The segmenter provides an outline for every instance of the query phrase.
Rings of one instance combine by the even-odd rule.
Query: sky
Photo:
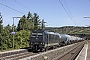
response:
[[[70,26],[81,26],[90,25],[90,18],[84,18],[84,16],[90,16],[90,1],[88,0],[0,0],[0,11],[2,15],[3,19],[3,25],[5,26],[9,24],[12,25],[13,21],[13,18],[11,17],[22,17],[25,13],[26,17],[29,11],[33,14],[33,13],[37,13],[39,15],[40,19],[44,19],[45,22],[47,22],[46,25],[48,27],[55,27]],[[19,18],[15,19],[14,20],[14,24],[17,25],[19,20]],[[9,9],[11,8],[14,8],[12,9]],[[19,11],[20,12],[16,12],[18,11]],[[7,7],[5,6],[9,6]],[[11,7],[9,8],[8,7],[9,7]],[[15,9],[15,10],[14,10],[13,9]],[[16,10],[17,10],[17,11],[15,11]]]

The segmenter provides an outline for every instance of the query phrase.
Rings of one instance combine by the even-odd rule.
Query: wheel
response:
[[[46,47],[45,50],[45,52],[48,51],[48,47]]]

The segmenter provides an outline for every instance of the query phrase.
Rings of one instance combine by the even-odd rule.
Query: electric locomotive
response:
[[[32,32],[30,42],[30,46],[33,51],[42,51],[47,50],[47,49],[52,47],[56,45],[59,45],[59,42],[60,38],[58,34],[53,32],[49,32],[44,30],[35,30],[33,31]]]

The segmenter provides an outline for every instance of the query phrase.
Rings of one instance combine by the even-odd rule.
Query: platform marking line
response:
[[[85,47],[85,44],[84,46],[79,54],[75,60],[78,60],[79,57]]]
[[[83,51],[84,49],[85,51],[83,57],[84,55],[84,59],[82,60],[86,60],[87,56],[88,44],[85,44],[83,48],[75,60],[79,60],[78,59],[82,53]]]
[[[85,60],[86,60],[87,56],[88,44],[86,45],[86,49]]]

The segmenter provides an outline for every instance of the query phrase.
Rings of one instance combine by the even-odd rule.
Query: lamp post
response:
[[[84,18],[90,18],[90,16],[84,16]],[[87,26],[89,27],[90,30],[90,25],[84,25]]]
[[[44,22],[44,20],[43,18],[41,25],[42,23],[42,29],[45,29],[45,24],[43,24],[47,22]]]
[[[88,27],[89,27],[89,31],[90,29],[90,25],[84,25]]]
[[[84,18],[90,18],[90,16],[84,16]]]
[[[14,18],[22,18],[20,17],[12,17],[13,19],[13,33],[12,31],[13,37],[13,49],[14,47],[14,34],[17,32],[14,32]]]

